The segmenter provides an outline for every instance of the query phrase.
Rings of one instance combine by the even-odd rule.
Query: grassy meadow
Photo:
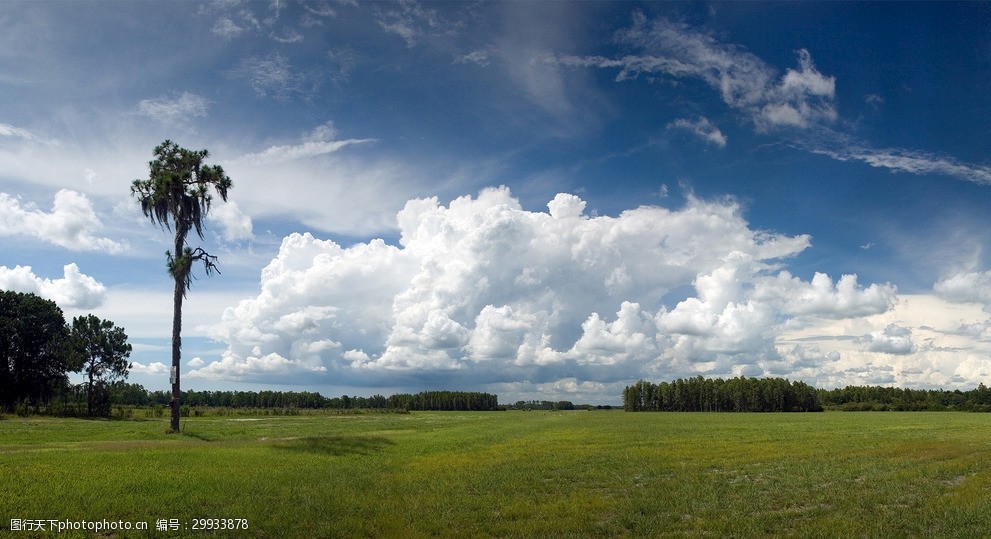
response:
[[[167,418],[119,421],[8,417],[0,421],[0,536],[22,537],[43,536],[40,532],[10,532],[10,519],[148,521],[150,532],[101,533],[100,537],[212,537],[660,537],[669,536],[920,537],[991,537],[991,414],[921,412],[782,414],[628,413],[617,411],[569,412],[423,412],[404,414],[191,417],[183,420],[183,434],[167,434]],[[187,527],[197,518],[247,519],[247,531],[155,531],[158,519],[176,519]],[[93,537],[92,533],[75,532],[59,536]]]

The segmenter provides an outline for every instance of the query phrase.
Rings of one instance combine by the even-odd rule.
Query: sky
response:
[[[164,267],[171,236],[142,215],[130,182],[146,178],[154,147],[166,140],[208,154],[234,181],[228,202],[214,201],[200,246],[217,257],[221,274],[194,279],[183,310],[183,389],[318,391],[326,396],[387,394],[437,389],[492,392],[504,403],[531,399],[618,404],[624,387],[640,379],[662,381],[685,377],[775,376],[828,388],[858,385],[967,389],[989,381],[991,363],[991,3],[309,2],[206,2],[0,2],[0,289],[35,293],[58,302],[68,319],[91,312],[124,328],[133,346],[130,380],[153,390],[168,390],[173,285]]]

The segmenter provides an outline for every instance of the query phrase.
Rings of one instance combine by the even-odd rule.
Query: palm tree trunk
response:
[[[184,240],[178,229],[175,244],[175,255],[176,264],[173,277],[175,281],[174,296],[174,306],[172,330],[172,389],[171,416],[171,431],[176,433],[180,432],[180,372],[181,350],[181,316],[182,306],[185,290],[185,272],[189,270],[181,259]]]

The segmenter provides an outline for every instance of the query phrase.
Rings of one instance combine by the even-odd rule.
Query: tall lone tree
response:
[[[180,393],[181,323],[182,303],[192,279],[192,264],[202,261],[207,275],[219,270],[215,264],[216,258],[199,247],[194,249],[186,245],[187,234],[192,230],[203,240],[203,223],[210,209],[212,197],[209,191],[211,186],[225,203],[232,183],[220,166],[203,164],[208,155],[207,150],[189,151],[168,140],[154,149],[155,160],[149,162],[150,172],[148,180],[137,179],[132,183],[131,194],[139,200],[143,214],[163,229],[174,232],[174,251],[166,251],[168,273],[175,281],[172,338],[172,378],[171,431],[179,432]]]

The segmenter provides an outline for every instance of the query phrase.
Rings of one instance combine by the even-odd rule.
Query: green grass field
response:
[[[167,420],[112,421],[8,417],[0,422],[0,536],[22,537],[46,535],[36,531],[11,532],[11,519],[147,522],[150,532],[101,532],[100,537],[165,536],[324,537],[660,537],[664,536],[923,537],[991,537],[991,415],[959,413],[692,414],[579,411],[575,412],[428,412],[395,414],[185,418],[181,435],[166,434]],[[174,518],[184,529],[198,518],[247,519],[248,529],[229,532],[203,530],[155,531],[157,520]],[[78,532],[59,536],[94,537],[93,533]]]

